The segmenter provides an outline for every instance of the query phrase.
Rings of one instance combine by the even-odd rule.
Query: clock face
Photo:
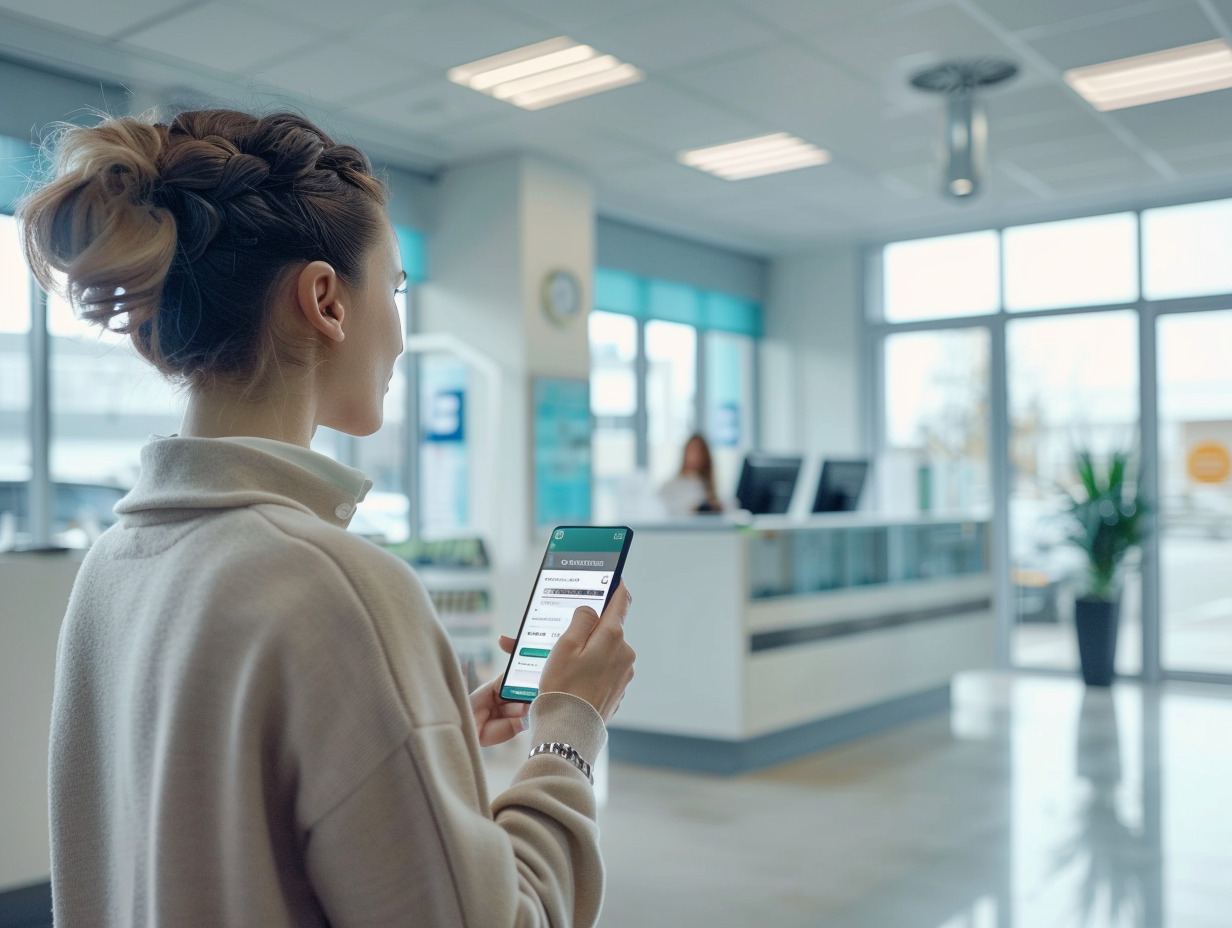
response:
[[[569,271],[557,270],[546,275],[543,286],[543,307],[549,317],[559,324],[564,324],[579,313],[582,301],[581,284],[577,277]]]

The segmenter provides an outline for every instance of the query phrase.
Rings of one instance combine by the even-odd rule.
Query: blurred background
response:
[[[13,206],[44,167],[51,123],[186,107],[293,108],[368,152],[385,176],[410,287],[400,303],[406,339],[378,434],[360,439],[319,429],[312,447],[369,473],[375,485],[350,527],[418,567],[473,679],[495,672],[494,634],[515,629],[548,529],[557,524],[632,524],[638,532],[628,576],[638,593],[639,676],[615,725],[602,814],[612,887],[603,924],[959,926],[1226,926],[1231,908],[1226,738],[1232,662],[1232,8],[1231,0],[868,0],[350,0],[0,0],[0,745],[0,925],[39,924],[46,877],[45,732],[57,627],[81,553],[111,524],[149,436],[175,433],[185,398],[146,368],[126,341],[83,325],[63,301],[36,288],[21,256]],[[1082,683],[1078,623],[1089,570],[1070,515],[1081,452],[1130,454],[1129,490],[1149,517],[1118,572],[1112,689]],[[698,479],[683,451],[694,434],[708,443],[714,506],[675,508]],[[822,505],[826,463],[858,465],[846,503]],[[493,755],[493,778],[507,775],[513,756]]]

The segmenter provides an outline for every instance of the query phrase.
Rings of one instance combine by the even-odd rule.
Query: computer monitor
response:
[[[851,511],[857,510],[869,468],[869,462],[865,460],[826,460],[823,465],[812,512],[817,513]]]
[[[744,461],[736,494],[741,507],[754,514],[782,514],[787,512],[793,495],[802,461],[799,456],[773,456],[753,453],[747,455]]]

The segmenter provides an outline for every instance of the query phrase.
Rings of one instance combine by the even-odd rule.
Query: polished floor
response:
[[[957,680],[953,712],[749,777],[726,779],[613,764],[601,825],[609,878],[603,928],[658,926],[729,928],[1228,928],[1232,925],[1232,688],[1174,683],[1157,689],[1122,683],[1110,690],[1089,690],[1070,678],[975,673]]]

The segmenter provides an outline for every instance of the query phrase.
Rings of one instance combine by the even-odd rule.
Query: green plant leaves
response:
[[[1086,553],[1088,560],[1085,596],[1109,601],[1115,598],[1119,570],[1126,555],[1141,543],[1145,530],[1146,504],[1130,477],[1132,458],[1130,452],[1123,450],[1114,451],[1108,456],[1107,465],[1101,469],[1089,449],[1080,449],[1075,454],[1075,467],[1081,486],[1081,493],[1067,493],[1068,503],[1067,510],[1073,520],[1068,539]]]

